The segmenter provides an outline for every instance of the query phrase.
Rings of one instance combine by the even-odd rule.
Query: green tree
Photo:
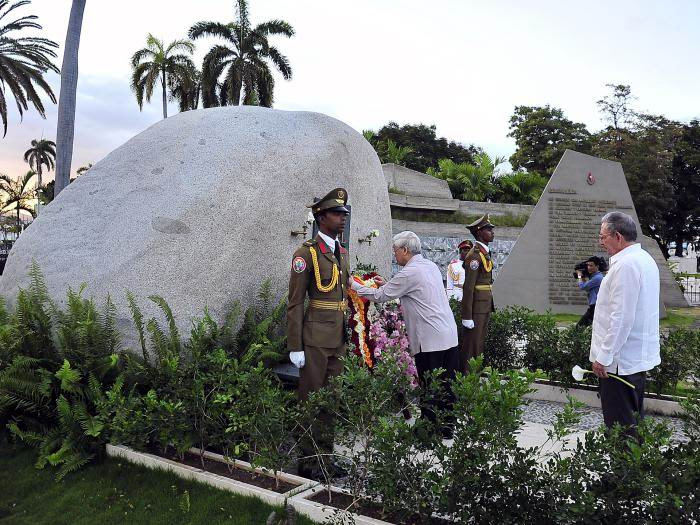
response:
[[[380,158],[383,163],[393,163],[397,165],[405,166],[406,157],[413,152],[413,149],[407,146],[400,146],[390,139],[386,139],[388,140],[380,145]]]
[[[131,87],[135,94],[140,110],[142,109],[144,101],[150,102],[156,83],[160,81],[162,92],[162,100],[163,118],[167,118],[167,110],[168,88],[180,84],[185,91],[190,91],[194,82],[192,76],[196,70],[194,64],[188,55],[194,52],[194,44],[187,40],[175,40],[166,46],[163,41],[158,39],[149,33],[147,37],[147,47],[139,50],[131,57],[132,74]]]
[[[42,166],[46,166],[47,170],[49,171],[55,168],[56,146],[55,142],[45,139],[31,140],[31,148],[26,151],[24,155],[24,160],[28,163],[30,167],[37,175],[37,188],[39,203],[42,201],[41,196],[43,188],[42,183]],[[39,207],[37,205],[37,214]]]
[[[692,241],[700,235],[700,122],[696,119],[685,125],[681,125],[680,136],[674,145],[671,175],[669,181],[672,191],[672,205],[667,208],[665,219],[667,235],[668,239],[675,241],[675,255],[682,256],[683,242]]]
[[[661,116],[639,114],[633,127],[616,129],[611,126],[597,134],[594,138],[593,153],[598,156],[620,162],[624,171],[643,233],[655,239],[664,253],[667,253],[668,241],[666,230],[666,214],[672,203],[672,188],[670,181],[673,159],[673,148],[678,135],[678,125]]]
[[[36,196],[36,190],[31,185],[31,181],[35,174],[33,171],[29,171],[22,177],[14,179],[4,174],[0,174],[0,192],[5,194],[3,211],[7,211],[16,210],[17,226],[20,227],[21,221],[20,212],[23,210],[31,214],[35,218],[35,211],[31,205],[33,200]]]
[[[0,26],[0,116],[5,136],[7,132],[7,109],[8,103],[6,87],[13,96],[20,116],[29,109],[29,103],[45,118],[45,108],[39,94],[41,90],[48,96],[52,103],[56,103],[56,98],[51,88],[44,78],[46,71],[59,72],[58,68],[51,62],[57,55],[54,49],[58,47],[57,43],[46,38],[13,36],[12,32],[30,29],[43,29],[36,21],[39,18],[35,15],[26,15],[7,22]],[[0,23],[14,10],[30,3],[30,0],[23,0],[12,3],[8,0],[0,0]]]
[[[194,39],[205,37],[216,37],[225,41],[224,45],[218,44],[213,46],[204,58],[202,69],[202,103],[205,108],[219,106],[244,104],[251,105],[255,102],[264,107],[272,107],[274,86],[274,80],[270,64],[281,73],[285,81],[292,78],[292,69],[287,58],[274,46],[269,43],[268,38],[275,35],[290,37],[294,36],[294,28],[284,20],[273,20],[252,26],[248,14],[248,4],[246,0],[237,0],[236,19],[232,22],[226,24],[210,21],[197,22],[189,29],[189,38]]]
[[[201,87],[202,85],[201,72],[195,67],[184,76],[169,76],[169,82],[170,100],[174,100],[178,102],[178,107],[180,112],[197,109],[199,105],[199,101],[201,94]]]
[[[606,87],[610,88],[612,93],[600,99],[596,102],[605,120],[616,130],[622,128],[626,128],[633,123],[635,116],[635,112],[630,108],[631,101],[637,99],[631,93],[631,89],[629,85],[617,84],[606,84]]]
[[[496,178],[495,183],[496,188],[495,195],[496,202],[535,205],[539,199],[547,183],[547,178],[533,172],[518,171],[511,173],[502,175]]]
[[[508,136],[514,138],[516,143],[516,150],[509,159],[512,166],[515,170],[524,169],[529,172],[534,171],[547,177],[551,176],[566,149],[570,149],[585,153],[589,153],[591,149],[591,135],[584,124],[574,122],[566,118],[561,109],[551,107],[547,105],[543,107],[516,106],[514,113],[510,119],[510,132]]]
[[[437,178],[447,181],[453,198],[470,201],[485,201],[493,196],[495,188],[494,181],[497,175],[497,167],[504,162],[504,158],[497,157],[493,159],[487,154],[482,152],[474,156],[474,163],[456,163],[450,159],[440,159],[439,164],[439,171],[429,167],[428,174]]]
[[[61,74],[61,85],[58,109],[56,140],[57,155],[56,159],[55,192],[57,196],[63,188],[69,184],[69,175],[71,170],[74,134],[78,71],[78,56],[84,10],[87,0],[73,0],[70,13],[65,43]]]
[[[428,126],[423,124],[408,124],[400,127],[396,122],[389,122],[376,133],[371,135],[369,141],[381,157],[383,148],[389,139],[399,146],[412,148],[412,152],[405,157],[405,166],[409,168],[423,173],[427,173],[428,168],[439,169],[439,159],[449,159],[457,163],[473,163],[474,155],[482,151],[473,145],[465,146],[442,137],[437,138],[435,125]]]

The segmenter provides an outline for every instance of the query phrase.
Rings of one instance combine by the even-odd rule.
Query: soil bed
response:
[[[365,501],[361,501],[352,506],[354,498],[350,495],[333,491],[330,502],[328,496],[328,491],[324,489],[311,496],[309,500],[339,509],[345,510],[368,517],[393,523],[405,525],[445,525],[453,523],[444,519],[433,517],[426,521],[418,515],[408,516],[398,513],[394,513],[387,515],[382,514],[381,507],[377,504]]]
[[[177,455],[164,455],[161,453],[157,454],[162,457],[216,474],[238,481],[249,484],[281,494],[285,493],[299,486],[282,480],[277,484],[274,477],[269,476],[248,471],[248,470],[205,458],[203,466],[199,455],[187,452],[182,460]]]

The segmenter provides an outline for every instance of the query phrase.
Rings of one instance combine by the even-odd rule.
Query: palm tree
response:
[[[385,143],[379,145],[382,152],[382,162],[387,163],[393,163],[397,165],[405,165],[405,161],[407,156],[415,150],[407,146],[400,146],[391,139],[387,139]]]
[[[5,194],[3,211],[14,204],[16,210],[18,233],[21,228],[20,212],[23,210],[29,213],[35,218],[35,210],[31,207],[31,203],[36,196],[36,190],[30,187],[31,180],[36,174],[32,171],[28,171],[23,177],[14,179],[4,174],[0,174],[0,192]]]
[[[44,79],[44,73],[50,70],[58,73],[58,68],[50,61],[58,55],[54,50],[59,44],[48,39],[36,37],[10,37],[11,32],[26,29],[43,29],[36,21],[38,17],[33,14],[10,21],[0,26],[0,118],[2,122],[5,136],[7,132],[7,102],[5,87],[7,86],[14,97],[20,116],[28,109],[30,102],[41,116],[45,119],[45,109],[38,92],[42,91],[48,96],[52,103],[56,103],[56,97],[48,84]],[[14,10],[31,2],[28,0],[23,0],[12,3],[8,0],[0,0],[0,22]]]
[[[55,161],[56,153],[55,149],[56,145],[53,141],[43,139],[39,140],[31,140],[32,147],[25,152],[24,159],[29,165],[32,170],[36,172],[37,176],[37,192],[42,193],[42,166],[46,166],[49,171],[55,168]],[[38,195],[39,203],[37,206],[37,214],[41,200],[40,195]]]
[[[68,25],[62,66],[60,95],[58,108],[57,127],[57,149],[55,187],[55,197],[69,184],[73,149],[76,103],[78,72],[78,55],[81,33],[83,16],[86,0],[73,0]]]
[[[544,189],[548,179],[534,172],[528,172],[518,171],[513,173],[500,176],[496,180],[497,192],[497,201],[502,202],[520,204],[528,204],[532,205],[536,204]]]
[[[176,40],[165,46],[163,42],[149,33],[147,37],[147,47],[139,50],[132,56],[131,65],[133,69],[131,87],[136,95],[138,105],[142,110],[144,100],[149,103],[157,81],[160,80],[162,92],[163,118],[167,118],[167,95],[169,86],[180,83],[185,85],[185,89],[189,90],[192,81],[191,75],[196,69],[190,57],[184,54],[175,54],[178,52],[193,53],[195,48],[194,44],[187,40]]]
[[[194,67],[189,71],[185,77],[170,75],[169,81],[170,100],[177,100],[180,112],[197,109],[199,105],[199,101],[201,93],[201,72]]]
[[[261,106],[271,107],[273,102],[274,80],[268,61],[280,72],[286,81],[292,78],[292,70],[287,58],[274,46],[269,44],[268,37],[272,35],[294,36],[294,30],[290,24],[282,20],[272,20],[252,27],[248,15],[248,5],[246,0],[237,0],[237,17],[235,21],[225,24],[217,22],[198,22],[191,27],[188,34],[191,39],[209,36],[222,38],[226,44],[213,46],[204,59],[202,69],[202,102],[204,107],[246,104],[252,104],[256,99]]]
[[[439,170],[428,168],[428,174],[440,179],[446,180],[454,198],[471,201],[485,201],[494,195],[494,180],[498,175],[497,171],[498,165],[504,163],[505,159],[501,157],[491,158],[487,153],[480,153],[474,156],[474,163],[456,163],[449,159],[442,159],[438,162]]]

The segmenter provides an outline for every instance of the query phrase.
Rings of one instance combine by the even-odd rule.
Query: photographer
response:
[[[577,324],[577,326],[583,327],[592,325],[597,297],[597,296],[603,277],[601,271],[605,269],[606,264],[604,259],[596,256],[593,256],[585,261],[585,270],[582,264],[576,266],[576,272],[578,280],[578,285],[580,289],[586,291],[588,295],[588,308]]]

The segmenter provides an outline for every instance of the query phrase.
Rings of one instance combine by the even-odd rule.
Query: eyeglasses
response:
[[[601,241],[609,237],[613,237],[619,233],[617,232],[613,232],[615,233],[604,233],[599,235],[599,241]]]

